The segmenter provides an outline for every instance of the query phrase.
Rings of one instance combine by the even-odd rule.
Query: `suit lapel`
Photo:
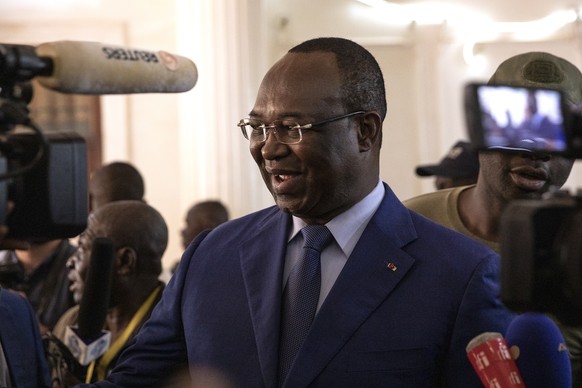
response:
[[[287,238],[290,222],[290,216],[278,211],[274,216],[268,219],[261,227],[257,229],[257,233],[241,244],[241,264],[254,330],[258,353],[265,385],[268,387],[276,385],[278,365],[278,350],[283,267],[287,243]]]
[[[388,189],[382,204],[368,225],[316,317],[311,330],[286,381],[285,387],[308,386],[351,337],[358,328],[389,295],[396,286],[404,277],[415,261],[399,247],[415,238],[416,234],[407,211]]]

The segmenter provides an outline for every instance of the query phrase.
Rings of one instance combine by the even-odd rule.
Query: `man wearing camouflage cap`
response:
[[[460,187],[422,195],[405,201],[406,206],[441,224],[484,243],[495,251],[500,252],[500,221],[502,213],[510,201],[517,199],[537,199],[552,187],[559,188],[566,182],[572,168],[574,160],[544,153],[535,153],[524,150],[505,151],[493,150],[479,152],[480,171],[476,185]],[[582,103],[582,73],[574,65],[560,57],[544,52],[530,52],[514,56],[501,63],[489,81],[489,85],[505,85],[546,88],[562,91],[568,103],[573,106]],[[562,327],[562,332],[566,340],[571,356],[574,387],[582,385],[582,369],[582,329]]]

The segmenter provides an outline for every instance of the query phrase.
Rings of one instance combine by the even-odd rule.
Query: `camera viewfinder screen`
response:
[[[481,116],[481,121],[485,146],[491,149],[526,150],[536,151],[557,152],[565,151],[567,146],[561,104],[561,93],[553,90],[514,87],[506,86],[489,86],[481,85],[477,90]]]

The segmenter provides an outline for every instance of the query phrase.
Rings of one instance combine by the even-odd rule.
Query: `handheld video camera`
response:
[[[506,306],[517,312],[535,311],[552,314],[565,324],[582,325],[582,240],[579,235],[582,230],[582,194],[571,195],[568,191],[555,190],[545,193],[541,199],[523,199],[511,201],[503,213],[500,226],[501,242],[501,297]],[[478,150],[556,155],[568,158],[582,158],[582,119],[578,108],[567,103],[559,90],[506,86],[493,86],[475,83],[467,85],[465,91],[465,110],[469,135],[472,145]]]
[[[88,214],[87,167],[87,156],[85,140],[78,134],[71,132],[58,132],[44,134],[29,116],[28,104],[32,99],[32,86],[29,80],[45,71],[48,66],[34,52],[34,47],[0,44],[0,224],[8,225],[8,236],[20,240],[44,240],[75,237],[85,229]],[[8,200],[15,205],[10,213],[6,213]]]
[[[479,150],[496,149],[536,151],[560,155],[569,158],[582,158],[582,118],[579,107],[570,105],[559,90],[482,84],[474,83],[466,86],[465,93],[465,111],[470,139],[473,147]]]

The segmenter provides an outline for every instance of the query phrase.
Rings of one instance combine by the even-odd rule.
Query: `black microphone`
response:
[[[71,41],[54,41],[34,46],[0,44],[0,73],[4,78],[29,79],[37,75],[40,84],[50,89],[65,93],[97,95],[106,94],[158,93],[171,93],[186,92],[195,86],[198,76],[197,68],[191,60],[165,51],[153,51],[93,42]]]
[[[87,270],[82,298],[80,303],[78,320],[79,334],[83,338],[92,340],[98,337],[101,333],[109,307],[112,281],[114,252],[113,247],[113,243],[110,239],[102,237],[96,237],[92,245],[90,263]]]
[[[79,307],[78,323],[77,327],[68,326],[65,335],[65,344],[81,365],[86,365],[103,354],[109,346],[110,340],[110,332],[103,330],[110,301],[112,278],[113,280],[114,250],[113,243],[109,238],[98,237],[93,240],[90,261],[84,281],[85,283],[83,293]]]

